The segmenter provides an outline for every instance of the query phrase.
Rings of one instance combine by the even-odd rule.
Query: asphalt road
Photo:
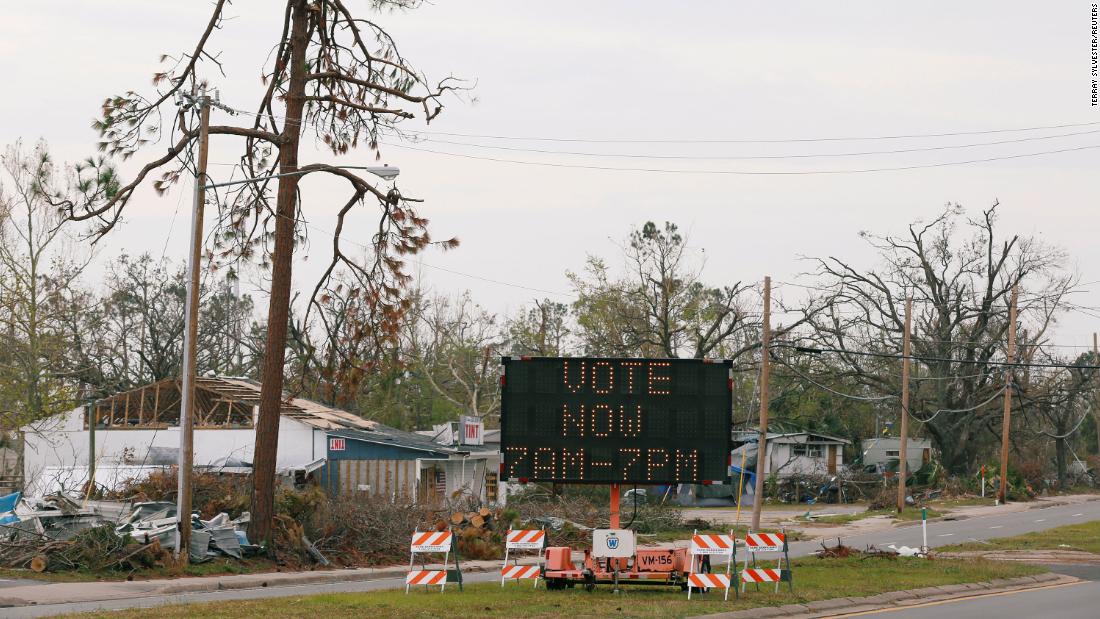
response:
[[[948,601],[901,609],[892,609],[875,612],[843,615],[837,617],[880,617],[894,619],[987,619],[991,617],[1014,618],[1041,617],[1045,619],[1095,619],[1100,613],[1100,582],[1087,581],[1079,583],[1013,592],[1000,593],[958,601]]]
[[[16,619],[100,610],[118,610],[128,608],[148,608],[170,604],[302,596],[329,593],[363,592],[404,587],[403,577],[377,580],[319,585],[315,584],[187,594],[158,597],[144,597],[98,602],[58,604],[0,609],[0,616]],[[1058,506],[951,521],[930,522],[928,529],[928,544],[933,547],[969,541],[1016,535],[1081,522],[1100,519],[1100,500],[1081,504]],[[1100,596],[1096,582],[1048,592],[1042,597],[1043,619],[1059,617],[1100,617],[1095,605]],[[896,527],[888,530],[844,538],[845,544],[861,548],[867,545],[885,546],[889,544],[915,546],[921,546],[921,527],[918,522],[915,526]],[[978,599],[972,603],[1006,604],[1007,612],[1002,611],[1002,617],[1035,617],[1035,613],[1024,613],[1012,600],[1028,594],[1004,597],[1004,603]],[[820,548],[820,542],[792,542],[791,556],[804,556]],[[499,578],[493,573],[473,573],[466,576],[467,583],[492,582]],[[941,606],[929,606],[929,611],[937,614],[911,616],[962,617],[970,615],[956,615]],[[1056,614],[1060,612],[1074,613],[1081,609],[1081,599],[1088,599],[1090,594],[1094,604],[1085,606],[1085,614]],[[903,612],[921,612],[922,608],[912,608]]]
[[[1100,519],[1100,501],[1089,501],[1084,503],[1054,506],[1011,513],[974,517],[961,520],[933,521],[928,523],[928,546],[934,547],[1000,537],[1008,537],[1057,527]],[[914,524],[843,538],[844,544],[860,548],[870,544],[884,549],[889,545],[918,547],[922,545],[921,527],[919,521]],[[820,549],[821,541],[791,543],[791,556],[804,556]],[[831,544],[835,544],[835,540],[826,540]]]

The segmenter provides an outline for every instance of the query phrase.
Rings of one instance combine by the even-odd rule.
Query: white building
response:
[[[843,451],[844,446],[850,444],[847,440],[818,433],[804,432],[796,433],[768,433],[767,438],[767,458],[765,462],[765,475],[770,477],[773,473],[779,477],[787,477],[798,474],[809,475],[836,475],[844,466]],[[738,446],[733,451],[733,465],[740,467],[744,453],[747,471],[755,471],[758,431],[736,431],[734,435],[734,444]]]
[[[497,468],[478,455],[440,445],[414,433],[400,431],[343,410],[301,398],[284,399],[279,434],[276,467],[280,474],[303,482],[309,474],[334,492],[350,491],[395,497],[401,495],[421,499],[429,489],[433,498],[471,493],[490,503]],[[176,465],[178,460],[180,397],[178,381],[169,379],[121,393],[24,427],[24,493],[34,497],[58,491],[77,495],[87,486],[90,460],[95,463],[95,483],[101,488],[114,489],[122,482]],[[196,469],[249,473],[253,462],[260,383],[240,378],[202,377],[197,379],[193,461]],[[95,419],[94,432],[89,430],[89,417]]]
[[[861,444],[862,452],[862,462],[865,467],[874,467],[874,472],[883,472],[889,470],[897,471],[900,458],[900,437],[881,437],[863,440]],[[916,471],[932,459],[932,448],[930,439],[909,437],[907,441],[906,458],[908,472]]]

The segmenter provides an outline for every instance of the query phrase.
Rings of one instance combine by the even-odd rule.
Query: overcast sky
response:
[[[451,74],[477,81],[470,98],[450,100],[430,131],[518,137],[647,140],[786,139],[883,136],[994,130],[1100,122],[1100,108],[1091,106],[1090,2],[979,2],[536,2],[439,0],[410,13],[375,16],[397,39],[404,55],[433,79]],[[950,201],[976,212],[999,199],[1002,230],[1034,235],[1065,249],[1084,283],[1100,281],[1100,218],[1097,207],[1099,149],[973,164],[873,173],[780,175],[686,174],[523,165],[409,150],[397,143],[383,146],[384,162],[401,167],[401,191],[424,199],[435,237],[457,236],[463,245],[452,253],[424,255],[425,264],[512,284],[505,286],[424,266],[421,279],[441,293],[467,289],[490,310],[509,313],[541,294],[518,286],[560,292],[554,298],[569,301],[565,271],[582,269],[586,252],[615,259],[618,240],[647,220],[677,222],[706,262],[705,279],[716,284],[759,280],[766,274],[787,282],[809,267],[802,256],[835,255],[869,267],[873,257],[857,236],[860,230],[901,233],[912,220],[934,216]],[[6,4],[0,27],[0,52],[7,73],[0,103],[0,143],[45,138],[61,161],[91,155],[96,137],[89,125],[104,97],[132,88],[147,91],[160,54],[190,49],[208,17],[209,2],[38,0]],[[913,166],[1100,145],[1100,125],[1042,131],[918,139],[775,144],[612,144],[432,136],[482,147],[430,142],[413,145],[433,151],[558,165],[683,170],[800,172]],[[227,76],[205,73],[233,107],[254,109],[260,93],[259,70],[277,36],[282,2],[238,0],[210,49],[222,49]],[[145,190],[127,207],[126,224],[102,242],[102,257],[146,251],[184,258],[191,187],[182,185],[163,198]],[[305,211],[313,225],[308,260],[296,267],[296,286],[310,289],[325,261],[333,213],[346,198],[340,185],[321,179],[307,179]],[[948,146],[1069,134],[1079,135],[979,147],[864,156],[753,160],[648,159],[535,153],[530,149],[638,155],[732,157],[844,153]],[[1066,317],[1055,339],[1062,344],[1087,344],[1100,319],[1077,313]],[[212,146],[213,163],[235,160],[234,140],[223,137]],[[1084,306],[1100,306],[1100,282],[1074,300]],[[366,151],[343,159],[348,164],[372,162]],[[305,151],[303,163],[325,155]],[[366,0],[348,0],[365,12]],[[370,239],[365,218],[361,242]]]

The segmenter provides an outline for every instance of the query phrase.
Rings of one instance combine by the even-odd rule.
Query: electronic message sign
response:
[[[577,483],[619,483],[642,484],[697,483],[727,480],[731,437],[732,396],[729,384],[732,362],[683,359],[504,357],[501,393],[501,442],[504,459],[502,475],[507,479]]]

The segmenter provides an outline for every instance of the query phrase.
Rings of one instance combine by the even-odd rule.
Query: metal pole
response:
[[[88,479],[89,487],[85,494],[86,498],[91,496],[94,491],[96,470],[96,437],[97,411],[96,400],[89,400],[86,406],[86,415],[89,425],[89,443],[88,466]]]
[[[906,297],[903,343],[902,375],[901,396],[902,401],[901,412],[901,428],[900,432],[897,509],[899,514],[903,511],[906,503],[907,448],[909,408],[910,356],[911,344],[911,323],[912,297]]]
[[[1015,361],[1015,355],[1018,284],[1013,284],[1009,312],[1007,355],[1008,364],[1005,369],[1005,384],[1003,398],[1004,403],[1002,427],[1002,436],[1000,474],[1000,487],[998,498],[1002,505],[1007,503],[1007,484],[1009,443],[1011,416],[1011,395],[1013,380],[1013,372],[1012,365]]]
[[[614,529],[620,528],[620,484],[616,483],[612,483],[610,489],[610,519],[609,528]]]
[[[759,531],[762,506],[763,502],[765,463],[767,452],[768,412],[769,408],[770,344],[771,331],[770,322],[771,283],[770,276],[766,276],[764,280],[763,325],[761,351],[760,418],[760,426],[758,444],[753,507],[751,525],[751,531]]]
[[[187,269],[187,284],[182,379],[181,383],[180,436],[178,461],[177,532],[175,555],[180,565],[187,565],[189,558],[189,546],[191,535],[191,513],[192,509],[191,480],[193,465],[193,434],[198,324],[198,311],[200,291],[200,274],[207,160],[208,156],[208,135],[210,100],[203,90],[198,96],[200,127],[191,232],[191,244]]]

